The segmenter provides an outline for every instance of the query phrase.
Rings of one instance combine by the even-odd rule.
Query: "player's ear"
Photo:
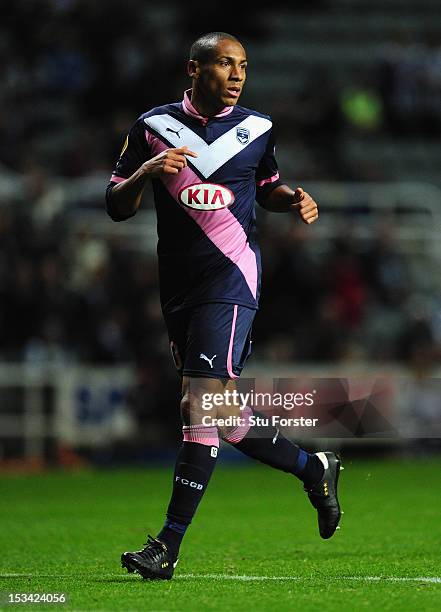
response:
[[[188,75],[192,78],[198,78],[200,73],[200,69],[199,64],[197,60],[189,60],[187,65],[187,69]]]

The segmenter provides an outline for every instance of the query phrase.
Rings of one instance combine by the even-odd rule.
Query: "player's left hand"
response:
[[[318,212],[318,208],[317,204],[313,198],[306,192],[305,193],[301,187],[296,187],[294,194],[294,202],[292,208],[297,209],[303,222],[307,224],[311,224],[317,220],[319,215]]]

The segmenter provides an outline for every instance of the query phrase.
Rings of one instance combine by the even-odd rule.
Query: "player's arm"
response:
[[[304,192],[302,188],[298,187],[294,191],[284,184],[280,184],[270,191],[264,200],[260,202],[262,207],[271,212],[298,212],[303,222],[309,225],[318,219],[318,206],[312,197],[306,192]]]
[[[135,215],[140,205],[142,199],[142,195],[148,180],[163,175],[178,174],[183,168],[187,167],[187,163],[186,156],[196,157],[198,155],[185,146],[178,148],[171,148],[144,162],[141,165],[130,177],[119,182],[111,182],[106,192],[107,211],[112,220],[119,221],[127,219]]]
[[[265,151],[256,170],[256,200],[263,208],[271,212],[298,212],[301,218],[305,223],[310,224],[317,220],[318,216],[318,208],[316,203],[308,193],[304,192],[302,188],[298,187],[294,191],[281,181],[278,170],[278,166],[275,155],[275,139],[273,127],[269,133]]]

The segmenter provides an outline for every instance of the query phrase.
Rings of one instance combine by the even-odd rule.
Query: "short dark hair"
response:
[[[233,35],[223,32],[212,32],[199,37],[192,45],[190,51],[190,60],[196,60],[203,64],[209,62],[213,57],[215,49],[220,40],[228,39],[241,44],[239,40]]]

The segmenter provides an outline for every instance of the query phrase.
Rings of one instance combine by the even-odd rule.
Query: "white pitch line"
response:
[[[441,577],[400,577],[370,576],[353,576],[351,577],[343,577],[343,579],[354,580],[376,581],[380,581],[385,580],[395,582],[409,582],[407,581],[416,582],[441,583]]]
[[[197,574],[189,573],[187,574],[176,574],[175,579],[215,580],[251,581],[294,581],[313,580],[320,579],[320,576],[303,577],[301,576],[282,576],[248,575],[216,574]],[[365,581],[412,582],[421,582],[441,584],[441,577],[414,577],[380,576],[335,576],[331,577],[323,575],[323,579],[335,581]],[[72,578],[76,574],[37,574],[15,573],[2,573],[0,578],[50,578],[59,579]],[[97,578],[120,578],[133,580],[133,577],[125,574],[105,574],[103,575],[98,575]],[[76,577],[81,576],[86,576],[77,574]],[[88,573],[86,577],[90,577]]]
[[[177,578],[192,579],[228,580],[245,581],[296,581],[320,579],[320,576],[303,577],[297,576],[256,576],[221,574],[181,574],[176,576]],[[360,581],[380,581],[403,582],[418,582],[441,583],[441,577],[408,577],[374,576],[349,576],[333,577],[325,576],[326,580],[341,581],[349,580]]]

